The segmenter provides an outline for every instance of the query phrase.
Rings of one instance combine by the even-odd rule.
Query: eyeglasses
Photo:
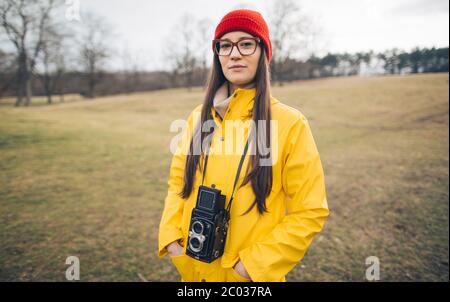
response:
[[[260,39],[257,37],[247,37],[239,39],[237,42],[233,42],[228,39],[213,39],[213,44],[215,52],[220,56],[230,56],[235,45],[242,56],[248,56],[254,54],[256,50],[257,46],[260,42]]]

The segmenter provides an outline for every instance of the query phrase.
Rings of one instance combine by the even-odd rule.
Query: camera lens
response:
[[[189,246],[190,250],[197,253],[201,251],[203,249],[203,245],[206,238],[204,234],[203,235],[204,230],[204,226],[202,222],[197,220],[192,222],[191,230],[189,232]]]
[[[200,240],[200,239],[196,237],[191,237],[189,241],[189,247],[192,251],[197,253],[201,251],[203,247],[203,243]]]
[[[199,249],[199,248],[201,244],[199,240],[197,239],[199,238],[192,238],[191,242],[190,242],[192,247],[195,249]]]
[[[204,227],[202,223],[198,221],[195,221],[192,226],[192,230],[197,234],[202,234],[203,232]]]

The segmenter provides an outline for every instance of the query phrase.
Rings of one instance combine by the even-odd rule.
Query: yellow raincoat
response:
[[[285,277],[303,257],[314,236],[323,229],[325,220],[329,213],[327,202],[323,170],[319,154],[307,120],[303,114],[271,97],[272,120],[278,123],[272,138],[278,145],[278,152],[274,155],[272,191],[266,199],[268,213],[260,215],[255,207],[247,215],[242,215],[251,205],[255,197],[250,182],[240,188],[249,159],[248,152],[234,193],[227,239],[223,256],[211,263],[204,263],[185,255],[170,257],[179,272],[183,281],[249,281],[237,274],[233,267],[240,259],[253,281],[286,281]],[[170,169],[168,192],[160,224],[158,256],[163,258],[167,253],[166,246],[180,238],[185,250],[187,240],[192,210],[195,206],[198,189],[202,179],[200,171],[197,169],[192,193],[186,201],[177,195],[182,189],[186,154],[192,134],[192,129],[199,120],[202,104],[189,115],[187,129],[184,133],[177,152],[173,157]],[[227,198],[228,204],[245,140],[240,147],[234,135],[225,131],[225,122],[231,120],[248,121],[251,117],[256,88],[237,88],[234,93],[222,121],[213,107],[212,115],[216,124],[219,128],[214,131],[211,147],[212,152],[221,148],[221,142],[235,144],[242,151],[233,155],[216,153],[209,156],[204,186],[215,184]]]

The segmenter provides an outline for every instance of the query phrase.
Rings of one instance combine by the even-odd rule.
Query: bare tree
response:
[[[140,56],[135,53],[131,53],[129,49],[126,48],[121,51],[120,55],[122,60],[123,68],[122,66],[123,87],[125,93],[130,93],[136,91],[137,87],[141,84],[141,75],[142,71],[141,69],[142,63],[144,59]]]
[[[62,78],[66,68],[66,58],[68,51],[65,42],[70,36],[66,29],[62,30],[63,26],[60,24],[47,25],[43,41],[41,54],[38,58],[38,61],[36,73],[37,77],[41,80],[48,103],[52,104],[52,96],[55,92],[57,88],[60,96],[60,100],[63,101],[63,88],[62,90],[63,83]]]
[[[273,2],[273,6],[269,11],[269,23],[272,47],[271,75],[274,82],[282,85],[282,79],[283,69],[291,59],[296,56],[305,55],[311,41],[317,37],[319,31],[312,21],[293,0],[282,0]]]
[[[0,51],[0,99],[4,93],[11,88],[12,84],[15,79],[14,75],[15,63],[15,59],[13,54],[7,53],[1,50]]]
[[[196,23],[195,18],[189,14],[184,14],[178,23],[171,32],[172,34],[168,36],[164,44],[165,47],[163,51],[166,59],[169,62],[172,76],[173,84],[176,85],[177,78],[181,75],[184,77],[184,85],[190,92],[193,81],[194,72],[199,63],[197,45],[196,31],[193,25]]]
[[[67,71],[67,64],[68,60],[66,54],[69,53],[67,46],[63,43],[56,53],[54,59],[53,59],[55,67],[55,81],[54,79],[55,87],[55,92],[58,94],[60,98],[60,102],[64,102],[65,87],[66,85],[64,78]]]
[[[51,19],[51,14],[60,2],[55,0],[37,0],[33,1],[17,0],[2,0],[0,7],[0,23],[9,40],[14,46],[17,59],[17,100],[15,105],[19,106],[23,104],[27,106],[31,103],[32,92],[31,87],[32,71],[33,73],[36,64],[36,60],[41,51],[43,46],[46,28]],[[25,103],[22,102],[25,97]]]
[[[109,57],[110,49],[107,42],[111,33],[110,28],[102,18],[90,14],[83,17],[84,28],[80,40],[81,49],[80,50],[80,60],[87,78],[87,90],[84,94],[90,98],[94,98],[96,94],[96,87],[102,79],[107,58]]]
[[[197,41],[197,47],[199,50],[198,54],[199,58],[199,66],[202,70],[203,77],[206,81],[208,70],[207,64],[208,58],[212,56],[212,41],[213,37],[211,34],[211,28],[213,28],[213,23],[209,18],[205,18],[198,21],[197,26],[197,33],[196,37]]]
[[[47,97],[47,100],[48,104],[52,104],[52,93],[54,86],[54,82],[52,81],[51,68],[51,60],[53,56],[52,51],[57,48],[49,41],[45,41],[47,42],[43,43],[42,50],[42,62],[44,67],[43,70],[42,74],[38,74],[38,78],[40,78],[43,84],[44,90]]]

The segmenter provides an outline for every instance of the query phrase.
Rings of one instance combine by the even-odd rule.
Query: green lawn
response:
[[[195,106],[202,102],[204,91],[196,87],[192,92],[177,89],[100,98],[92,101],[72,100],[61,104],[45,105],[44,99],[37,99],[37,105],[26,108],[13,108],[11,99],[0,101],[0,281],[65,281],[66,257],[74,255],[80,258],[82,281],[140,281],[139,274],[149,281],[178,280],[176,272],[168,259],[159,260],[156,253],[158,226],[166,193],[170,159],[169,143],[174,134],[169,131],[169,124],[176,119],[184,119]],[[449,207],[449,132],[448,73],[427,75],[335,78],[300,82],[273,88],[272,94],[281,101],[301,110],[309,119],[325,170],[328,200],[331,212],[324,231],[318,235],[303,260],[288,276],[288,281],[365,281],[366,257],[375,255],[380,259],[381,281],[449,281]]]

